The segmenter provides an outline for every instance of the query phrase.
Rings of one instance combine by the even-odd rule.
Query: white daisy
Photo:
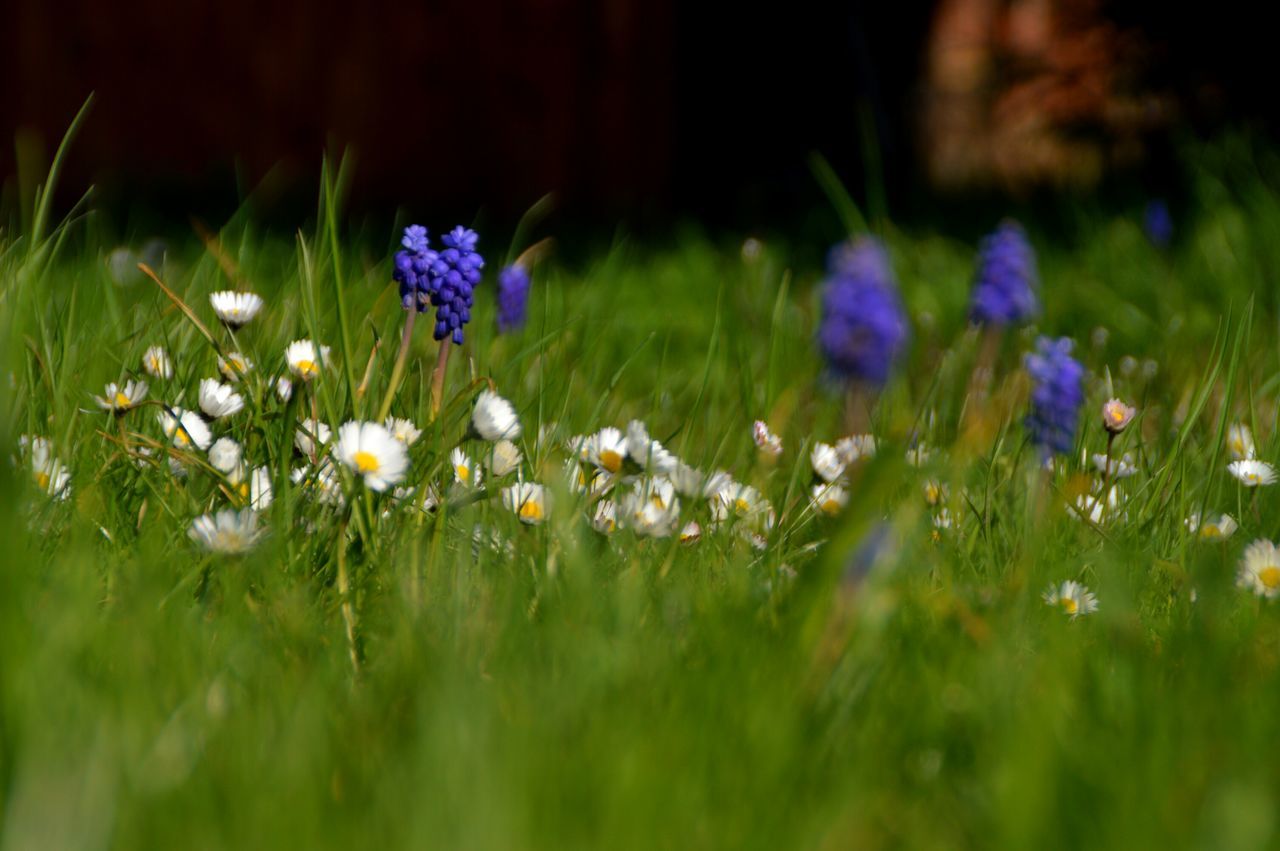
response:
[[[1244,487],[1251,488],[1262,486],[1268,486],[1276,482],[1276,470],[1266,462],[1250,459],[1234,461],[1228,465],[1228,470]]]
[[[586,438],[582,446],[582,454],[586,460],[611,474],[617,474],[622,468],[627,452],[627,442],[619,428],[607,427]]]
[[[384,424],[394,437],[406,446],[411,446],[418,440],[422,433],[411,420],[402,418],[388,417]]]
[[[537,525],[546,521],[550,508],[550,495],[541,484],[520,481],[501,490],[501,501],[504,506],[517,515],[520,521],[529,525]]]
[[[222,291],[210,294],[210,302],[219,320],[228,325],[238,327],[247,323],[255,317],[263,306],[263,299],[256,294],[249,292]]]
[[[477,397],[471,420],[472,429],[483,439],[492,442],[502,439],[514,440],[519,438],[522,432],[521,425],[514,408],[510,402],[493,391],[485,389]]]
[[[874,436],[867,434],[859,434],[845,437],[837,441],[834,448],[843,463],[847,466],[861,459],[874,456],[876,449],[876,442]]]
[[[294,435],[294,445],[302,455],[312,458],[317,455],[317,442],[321,448],[325,446],[330,442],[332,434],[330,427],[326,424],[313,419],[308,419],[301,422]]]
[[[245,496],[243,490],[246,485],[248,486],[248,495],[249,507],[256,511],[265,511],[271,504],[273,500],[273,487],[270,473],[267,467],[263,466],[254,469],[249,477],[247,482],[241,485],[241,495]]]
[[[1122,457],[1108,459],[1104,453],[1094,453],[1091,459],[1094,467],[1099,473],[1115,479],[1123,479],[1134,475],[1137,471],[1130,454],[1126,452]]]
[[[905,457],[908,464],[914,467],[921,467],[928,463],[933,454],[933,449],[923,442],[920,442],[906,451]]]
[[[459,446],[451,451],[450,462],[455,482],[464,486],[474,488],[479,488],[482,482],[482,474],[472,460]]]
[[[224,384],[214,379],[210,378],[201,380],[198,397],[200,408],[210,418],[217,419],[235,414],[244,408],[244,399],[231,384]]]
[[[1273,599],[1280,595],[1280,550],[1270,540],[1259,539],[1252,542],[1243,553],[1237,576],[1237,585],[1268,599]]]
[[[20,446],[30,465],[33,480],[38,487],[49,496],[60,501],[67,499],[70,495],[70,474],[66,466],[53,456],[51,443],[46,438],[25,436],[20,439]]]
[[[626,436],[628,456],[643,469],[652,474],[670,474],[679,466],[679,459],[671,453],[658,441],[651,438],[645,424],[638,420],[633,420],[628,424]]]
[[[317,347],[310,339],[301,339],[293,342],[288,345],[285,352],[285,358],[287,366],[291,374],[305,382],[310,381],[319,375],[323,367],[329,363],[330,348],[326,346]]]
[[[680,543],[690,544],[700,540],[702,533],[702,527],[695,521],[689,521],[682,529],[679,536]]]
[[[265,531],[259,525],[256,513],[249,508],[240,511],[222,510],[213,515],[203,515],[195,519],[188,531],[189,537],[211,552],[230,554],[240,554],[246,552],[254,546]]]
[[[615,503],[609,500],[602,500],[597,503],[593,509],[590,522],[593,529],[605,535],[613,533],[617,527],[617,509]]]
[[[926,504],[930,506],[937,506],[946,501],[949,495],[949,489],[946,484],[940,482],[935,479],[930,479],[925,481],[923,487]]]
[[[810,493],[809,501],[812,508],[816,511],[829,516],[835,516],[846,506],[849,500],[849,495],[846,489],[838,484],[826,484],[820,483],[814,485]]]
[[[707,478],[701,471],[681,460],[668,475],[678,493],[688,498],[705,498],[704,486]]]
[[[1105,429],[1112,434],[1119,434],[1127,428],[1136,414],[1136,409],[1117,398],[1112,398],[1104,404],[1102,410],[1102,418]]]
[[[1237,461],[1254,459],[1256,455],[1256,449],[1251,430],[1247,425],[1236,423],[1229,427],[1227,435],[1227,446],[1232,458]]]
[[[810,459],[813,470],[824,482],[833,482],[840,478],[844,473],[846,466],[834,447],[822,442],[816,442],[812,448],[810,454]]]
[[[625,524],[637,535],[645,537],[665,538],[673,534],[678,523],[680,506],[674,487],[665,476],[639,480],[632,489],[622,496],[620,508]]]
[[[293,392],[293,386],[291,380],[286,376],[280,376],[277,380],[275,388],[278,397],[282,402],[287,402],[291,399]]]
[[[1117,487],[1113,486],[1109,489],[1105,500],[1099,494],[1082,494],[1076,498],[1074,505],[1070,507],[1072,515],[1078,519],[1086,518],[1095,525],[1099,525],[1105,520],[1125,519],[1126,514],[1121,508],[1124,499]]]
[[[334,452],[337,460],[363,477],[366,486],[375,491],[384,491],[404,478],[409,465],[407,449],[380,423],[348,421],[340,427]]]
[[[1042,596],[1046,604],[1059,608],[1067,615],[1074,619],[1082,615],[1092,613],[1098,609],[1097,597],[1085,586],[1070,579],[1057,586],[1051,584]]]
[[[241,445],[229,437],[221,437],[212,443],[208,450],[208,458],[210,465],[229,479],[234,484],[238,484],[243,478],[244,472],[242,467],[243,451]]]
[[[319,504],[339,507],[345,504],[345,497],[342,491],[340,478],[330,459],[324,458],[318,466],[305,466],[294,469],[291,474],[291,482],[304,488]]]
[[[710,504],[713,519],[720,523],[734,518],[752,528],[766,530],[772,528],[774,521],[774,512],[768,500],[762,497],[754,487],[739,483],[732,483],[716,493]]]
[[[950,529],[953,524],[953,518],[948,508],[943,507],[932,517],[932,524],[936,530]]]
[[[233,382],[238,382],[254,367],[254,363],[246,356],[239,352],[228,352],[225,358],[220,355],[217,359],[218,369],[227,380]]]
[[[1202,524],[1200,514],[1193,514],[1184,521],[1188,531],[1199,536],[1202,540],[1226,540],[1237,530],[1238,524],[1230,515],[1222,514],[1217,517],[1209,516]]]
[[[756,420],[753,426],[753,438],[759,450],[769,455],[776,456],[781,454],[783,450],[782,442],[779,436],[771,432],[766,422],[762,420]]]
[[[95,400],[99,407],[117,414],[125,412],[136,406],[145,398],[148,388],[147,382],[128,380],[122,386],[113,382],[106,385],[104,395],[100,397],[95,396]]]
[[[572,459],[567,459],[565,466],[565,473],[570,489],[579,494],[585,494],[593,497],[601,495],[611,489],[616,481],[614,477],[589,465],[582,464]]]
[[[207,450],[212,441],[212,435],[208,426],[197,412],[185,410],[179,407],[163,408],[157,416],[166,437],[171,438],[174,446],[184,450],[194,447],[202,451]]]
[[[148,348],[144,353],[142,359],[142,367],[151,377],[165,380],[171,378],[173,374],[173,369],[171,361],[165,349],[160,346],[156,345]]]
[[[501,478],[517,470],[522,460],[522,453],[518,446],[511,441],[503,439],[493,444],[488,461],[490,473],[496,477]]]

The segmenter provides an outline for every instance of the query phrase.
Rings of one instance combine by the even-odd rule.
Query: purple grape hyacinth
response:
[[[437,252],[428,272],[429,297],[437,312],[433,338],[440,340],[450,337],[455,344],[463,344],[463,326],[470,321],[474,287],[480,282],[485,260],[475,249],[478,239],[475,231],[459,226],[441,238],[444,248]]]
[[[1012,221],[1005,221],[982,241],[979,250],[970,314],[975,322],[993,325],[1006,325],[1022,322],[1033,317],[1038,312],[1036,261],[1034,251],[1021,226]]]
[[[1030,412],[1025,422],[1031,440],[1046,453],[1069,453],[1073,447],[1080,409],[1084,401],[1084,366],[1071,356],[1073,341],[1068,338],[1039,337],[1036,344],[1036,351],[1025,356],[1025,366],[1033,381]]]
[[[1144,230],[1149,240],[1158,248],[1166,248],[1172,240],[1173,234],[1173,220],[1168,206],[1162,199],[1156,199],[1151,201],[1146,205],[1143,217]]]
[[[824,287],[822,299],[822,318],[818,333],[819,347],[832,373],[841,378],[865,381],[877,385],[885,384],[897,358],[905,346],[909,332],[907,320],[900,300],[887,253],[878,241],[870,237],[863,237],[850,244],[839,246],[830,255],[830,275]]]
[[[522,328],[525,323],[527,315],[527,305],[531,284],[530,274],[525,268],[517,263],[507,267],[499,273],[497,284],[497,325],[499,333],[508,333]]]
[[[414,224],[405,228],[401,241],[402,249],[395,254],[393,277],[399,284],[403,308],[407,310],[415,308],[420,312],[424,312],[430,303],[430,283],[428,275],[430,269],[437,259],[437,253],[430,248],[427,228]]]

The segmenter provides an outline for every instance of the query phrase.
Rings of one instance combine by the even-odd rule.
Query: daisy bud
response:
[[[763,420],[756,420],[753,427],[753,438],[758,448],[767,454],[775,456],[780,455],[783,449],[780,437],[770,431],[768,426]]]
[[[1102,416],[1103,424],[1107,431],[1113,434],[1118,434],[1124,431],[1131,422],[1136,414],[1136,408],[1127,405],[1117,398],[1113,398],[1105,403],[1102,408]]]

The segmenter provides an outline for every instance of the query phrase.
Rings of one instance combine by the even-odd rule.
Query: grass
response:
[[[1239,554],[1251,539],[1277,536],[1275,488],[1243,493],[1226,471],[1226,426],[1249,422],[1264,460],[1277,457],[1277,159],[1229,142],[1206,150],[1191,177],[1193,203],[1170,253],[1148,246],[1132,219],[1084,211],[1064,230],[1037,233],[1045,308],[1039,331],[1072,336],[1091,375],[1078,447],[1103,451],[1099,405],[1115,394],[1139,406],[1139,420],[1119,441],[1140,469],[1124,482],[1125,514],[1093,527],[1064,507],[1091,485],[1091,470],[1072,458],[1051,477],[1041,473],[1020,429],[1027,387],[1019,363],[1035,332],[1011,332],[999,350],[991,399],[980,407],[965,397],[979,342],[964,326],[974,246],[941,234],[885,228],[916,336],[907,362],[870,411],[881,451],[853,473],[851,505],[835,519],[809,509],[809,447],[847,433],[845,399],[824,382],[812,343],[820,273],[771,240],[756,258],[696,236],[662,251],[621,245],[586,266],[540,266],[526,330],[496,337],[490,286],[505,245],[480,244],[492,262],[465,345],[451,360],[444,410],[431,422],[428,388],[436,351],[422,322],[392,411],[426,429],[412,450],[411,485],[448,482],[447,452],[464,440],[472,399],[489,381],[519,409],[526,476],[551,486],[556,500],[546,525],[525,527],[489,491],[426,514],[345,482],[352,509],[324,508],[288,480],[292,423],[312,402],[301,392],[285,405],[271,391],[287,342],[308,336],[334,347],[313,402],[325,422],[373,416],[387,386],[403,319],[385,245],[348,236],[338,215],[344,178],[327,172],[317,217],[291,244],[238,217],[218,234],[219,253],[194,240],[176,246],[156,272],[175,298],[141,275],[113,281],[100,221],[77,214],[46,233],[10,231],[0,244],[0,340],[9,389],[0,399],[0,432],[15,461],[0,467],[0,847],[926,848],[1157,847],[1265,848],[1277,844],[1280,611],[1233,585]],[[592,531],[580,499],[563,484],[564,438],[633,419],[703,470],[722,467],[765,492],[779,517],[763,551],[728,529],[689,544]],[[185,483],[169,473],[156,402],[194,406],[198,380],[216,374],[216,348],[241,350],[258,364],[244,382],[247,410],[217,425],[276,476],[266,539],[244,558],[205,555],[186,535],[193,518],[230,501],[197,455]],[[131,373],[149,344],[166,345],[178,370],[117,424],[89,395]],[[49,500],[15,452],[19,434],[47,435],[72,474],[70,499]],[[214,322],[207,295],[234,284],[253,288],[267,308],[233,340]],[[1047,584],[1079,579],[1099,595],[1099,612],[1072,621],[1040,600]],[[1194,511],[1231,512],[1242,528],[1224,544],[1196,541],[1182,523]],[[930,477],[947,483],[954,526],[936,533],[921,488]],[[767,418],[786,446],[776,462],[760,456],[750,436],[753,419]],[[913,432],[937,450],[919,470],[902,460]],[[687,500],[684,513],[708,526],[705,506]]]

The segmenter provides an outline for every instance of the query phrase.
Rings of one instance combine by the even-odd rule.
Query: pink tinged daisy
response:
[[[776,456],[780,455],[783,450],[782,442],[779,436],[771,432],[767,424],[762,420],[756,420],[753,426],[753,439],[758,449],[767,455]]]
[[[1243,553],[1237,575],[1237,585],[1267,599],[1273,599],[1280,595],[1280,550],[1270,540],[1259,539],[1252,542]]]
[[[1274,484],[1277,478],[1275,469],[1269,463],[1251,459],[1231,462],[1228,466],[1229,471],[1245,488],[1254,488]]]
[[[407,473],[409,462],[407,449],[380,423],[349,421],[340,427],[334,452],[337,460],[362,478],[366,486],[375,491],[384,491],[401,481]]]
[[[246,356],[239,352],[229,352],[225,358],[221,356],[217,357],[218,369],[229,382],[239,382],[254,366],[253,362]]]
[[[326,346],[318,346],[312,341],[308,339],[301,339],[293,342],[288,345],[285,352],[286,365],[293,376],[305,382],[309,382],[319,376],[323,368],[328,364],[330,349]]]
[[[1136,408],[1127,405],[1118,398],[1114,398],[1104,403],[1101,414],[1104,427],[1110,434],[1120,434],[1129,426],[1136,414]]]
[[[165,349],[159,346],[151,346],[144,353],[142,359],[142,367],[146,373],[154,378],[165,380],[170,379],[174,373],[171,361]]]
[[[149,386],[144,382],[130,380],[121,385],[113,382],[106,385],[103,397],[95,397],[96,404],[104,410],[117,414],[122,414],[135,407],[145,398]]]
[[[682,544],[691,544],[696,542],[702,537],[702,527],[695,521],[689,521],[682,529],[678,538]]]
[[[550,496],[543,486],[535,483],[518,482],[501,490],[501,501],[504,506],[515,514],[521,522],[527,525],[539,525],[547,519],[550,509]]]
[[[208,426],[198,413],[173,406],[159,411],[158,418],[165,436],[171,439],[174,446],[182,450],[198,449],[202,451],[207,450],[212,442],[212,435]]]
[[[203,515],[195,519],[188,531],[189,537],[210,552],[232,555],[242,554],[250,550],[261,538],[265,531],[259,524],[256,513],[251,508],[239,511],[223,510],[211,515]]]
[[[214,379],[204,379],[200,382],[198,397],[201,410],[212,419],[218,419],[235,414],[242,410],[245,404],[243,397],[229,384],[224,384]]]
[[[1051,584],[1042,596],[1046,604],[1059,609],[1065,614],[1074,619],[1080,616],[1094,612],[1099,608],[1096,596],[1085,586],[1075,581],[1067,580],[1057,586]]]
[[[215,313],[220,321],[231,327],[239,327],[251,321],[259,312],[263,305],[263,299],[256,294],[248,292],[222,291],[211,294],[210,301]]]

